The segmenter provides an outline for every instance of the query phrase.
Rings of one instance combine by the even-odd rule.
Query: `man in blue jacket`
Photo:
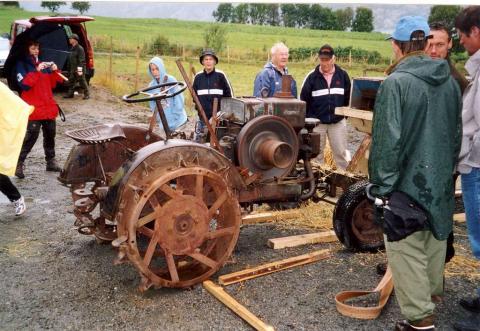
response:
[[[275,93],[282,91],[282,79],[283,75],[287,75],[288,73],[287,65],[289,56],[289,52],[288,48],[285,44],[280,42],[275,44],[271,49],[271,59],[257,75],[254,82],[254,88],[253,95],[256,97],[273,97]],[[292,78],[291,87],[291,92],[294,97],[297,97],[297,88],[296,81]]]
[[[350,158],[347,148],[347,137],[346,121],[344,117],[333,114],[336,107],[347,106],[349,105],[351,83],[347,72],[335,64],[335,57],[334,50],[331,46],[326,44],[319,49],[319,64],[312,71],[308,73],[303,83],[301,90],[300,99],[306,102],[307,106],[306,116],[319,119],[321,123],[315,127],[314,131],[320,133],[320,146],[322,151],[316,159],[323,163],[323,153],[326,143],[326,137],[328,136],[335,162],[338,168],[343,169],[347,167]]]

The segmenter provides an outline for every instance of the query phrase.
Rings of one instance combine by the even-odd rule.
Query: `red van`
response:
[[[88,16],[38,16],[28,19],[22,19],[16,20],[12,23],[10,33],[10,42],[12,46],[15,43],[16,37],[21,33],[36,25],[50,25],[55,24],[60,27],[65,31],[65,39],[61,40],[62,45],[64,45],[66,39],[68,43],[68,36],[73,33],[77,34],[80,38],[79,43],[85,49],[86,63],[86,75],[87,83],[94,75],[94,51],[88,38],[86,26],[85,22],[92,21],[95,19]],[[66,61],[62,67],[61,66],[62,71],[68,71],[68,64]]]

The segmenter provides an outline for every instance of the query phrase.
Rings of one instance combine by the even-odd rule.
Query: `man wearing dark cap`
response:
[[[216,69],[215,67],[218,62],[218,58],[213,49],[207,48],[202,51],[202,52],[199,58],[200,63],[203,65],[203,71],[196,74],[193,83],[193,87],[209,120],[212,116],[214,98],[218,99],[218,107],[217,111],[220,111],[220,102],[222,97],[232,97],[233,91],[229,81],[226,76],[222,71]],[[199,142],[203,142],[206,135],[205,131],[206,125],[201,119],[198,119],[195,130],[195,141]]]
[[[301,90],[300,99],[306,102],[307,106],[306,116],[319,119],[320,123],[313,130],[320,133],[320,143],[321,151],[325,149],[327,135],[329,140],[335,162],[338,168],[343,169],[347,167],[350,157],[347,150],[346,131],[346,121],[343,116],[339,116],[334,113],[336,107],[348,106],[349,102],[351,82],[347,72],[335,64],[335,58],[334,49],[329,45],[324,45],[319,50],[319,64],[315,69],[308,73],[303,83]],[[323,163],[323,152],[316,158]]]
[[[406,319],[396,323],[395,330],[434,330],[434,304],[431,297],[443,296],[443,274],[446,250],[446,240],[451,231],[454,207],[454,185],[453,176],[461,142],[461,94],[459,86],[451,76],[448,61],[431,59],[424,51],[430,31],[426,18],[418,16],[405,16],[399,20],[391,37],[393,50],[397,60],[387,71],[388,76],[380,86],[375,102],[372,132],[372,142],[369,158],[369,180],[374,186],[370,192],[389,204],[384,209],[382,224],[387,222],[386,233],[391,234],[390,230],[404,234],[403,239],[384,237],[389,266],[392,271],[396,297],[402,313]],[[403,226],[402,218],[391,208],[400,204],[402,212],[412,213],[413,205],[417,211],[407,220],[415,225],[415,231],[409,231],[409,227]]]
[[[83,47],[79,43],[79,38],[77,34],[71,34],[69,38],[69,42],[71,46],[69,58],[69,88],[68,92],[63,98],[74,98],[74,90],[77,83],[78,82],[83,90],[84,95],[82,99],[89,99],[89,91],[87,83],[85,77],[86,64],[85,59],[85,52]]]

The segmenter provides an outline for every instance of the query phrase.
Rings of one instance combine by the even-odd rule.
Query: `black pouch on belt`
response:
[[[413,233],[419,231],[426,229],[427,221],[427,212],[422,208],[406,194],[400,191],[396,191],[391,194],[387,204],[383,208],[383,224],[384,232],[389,242],[399,241],[407,237]]]

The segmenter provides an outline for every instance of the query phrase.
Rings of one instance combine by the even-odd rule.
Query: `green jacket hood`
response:
[[[450,76],[450,68],[448,62],[442,59],[433,59],[426,55],[422,54],[403,57],[391,72],[398,73],[408,73],[426,82],[430,85],[437,86],[446,82]]]

